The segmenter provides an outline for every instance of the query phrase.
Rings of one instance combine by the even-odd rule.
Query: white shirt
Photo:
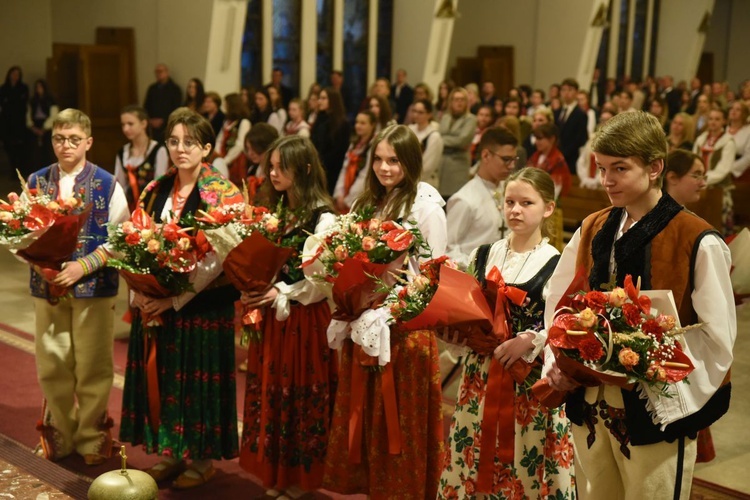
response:
[[[115,177],[120,185],[124,187],[129,187],[127,172],[123,165],[141,165],[152,151],[154,148],[159,146],[156,140],[151,140],[145,154],[138,156],[131,156],[131,143],[126,144],[123,149],[122,161],[120,161],[120,154],[116,155],[114,173]],[[154,179],[157,179],[166,173],[168,166],[168,155],[166,147],[160,149],[157,153],[154,166]]]
[[[448,200],[447,209],[447,224],[448,228],[447,255],[458,264],[460,268],[465,269],[470,262],[469,258],[470,252],[483,244],[493,243],[503,238],[507,229],[505,225],[504,217],[502,213],[504,181],[498,187],[476,175],[460,189]]]
[[[267,121],[267,123],[277,129],[280,135],[283,135],[285,125],[287,121],[287,115],[286,111],[282,108],[281,108],[271,113]]]
[[[714,145],[714,152],[710,154],[713,156],[721,148],[720,155],[720,159],[714,168],[710,168],[710,165],[706,165],[707,186],[712,186],[721,182],[732,172],[732,167],[735,160],[735,145],[732,136],[725,132],[717,141]],[[708,131],[701,134],[697,139],[693,147],[693,152],[702,158],[703,154],[701,149],[706,142],[708,137]]]
[[[334,199],[339,197],[344,196],[344,202],[350,209],[354,202],[364,191],[367,174],[370,164],[371,155],[373,149],[372,145],[369,146],[364,159],[364,164],[360,166],[357,176],[350,187],[348,194],[344,195],[344,188],[346,176],[346,170],[349,164],[349,153],[354,146],[350,144],[349,148],[345,156],[333,194]]]
[[[581,149],[576,166],[576,170],[580,183],[581,187],[589,189],[597,189],[601,188],[601,181],[597,171],[592,178],[590,174],[591,148],[591,137]]]
[[[709,235],[700,240],[695,260],[694,277],[695,287],[690,297],[699,322],[706,323],[700,328],[689,331],[684,335],[683,349],[695,366],[695,370],[688,376],[689,384],[672,384],[674,396],[670,402],[667,397],[652,413],[656,423],[666,425],[700,410],[720,386],[732,363],[733,357],[732,351],[736,336],[736,313],[729,271],[731,264],[731,255],[727,246],[720,238]],[[545,324],[547,329],[551,326],[556,306],[575,276],[577,255],[580,242],[580,229],[578,229],[564,250],[549,284],[550,290],[545,309]],[[542,377],[550,370],[553,357],[548,347]],[[627,214],[623,214],[622,226]]]
[[[731,168],[732,173],[735,178],[740,177],[750,166],[750,125],[744,125],[732,136],[735,143],[735,154],[741,156],[735,159]]]
[[[407,126],[415,133],[420,144],[429,136],[426,147],[423,152],[423,166],[421,180],[438,189],[440,180],[439,167],[441,162],[444,146],[443,140],[439,130],[439,124],[435,121],[431,121],[424,129],[419,130],[417,124],[413,123]]]

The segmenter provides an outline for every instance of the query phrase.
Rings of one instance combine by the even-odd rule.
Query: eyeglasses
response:
[[[511,164],[517,161],[520,158],[517,156],[512,157],[508,156],[503,156],[495,152],[491,151],[488,150],[491,154],[501,159],[506,166]]]
[[[697,181],[706,181],[707,179],[707,175],[703,175],[699,174],[695,173],[697,174],[689,174],[690,177]]]
[[[187,138],[181,142],[178,138],[170,137],[165,142],[167,146],[170,150],[177,150],[180,144],[182,144],[185,151],[190,151],[196,147],[201,146],[200,142],[191,138]]]
[[[67,137],[62,135],[52,135],[52,144],[58,147],[62,147],[66,142],[73,148],[77,148],[86,138],[85,137],[75,136],[75,135]]]

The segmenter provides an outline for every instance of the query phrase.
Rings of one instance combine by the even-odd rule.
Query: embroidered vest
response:
[[[625,209],[610,207],[585,218],[581,230],[581,238],[576,264],[576,269],[588,270],[591,289],[600,289],[600,285],[609,281],[610,252],[614,243],[617,268],[616,284],[622,287],[625,275],[630,274],[635,281],[640,275],[642,289],[670,289],[673,293],[681,324],[685,325],[697,322],[697,316],[692,306],[693,275],[697,250],[703,236],[719,233],[705,221],[675,202],[672,198],[664,194],[655,208],[615,243],[614,239]],[[669,425],[662,431],[653,423],[637,388],[622,391],[628,434],[633,445],[642,445],[674,440],[684,436],[695,437],[698,430],[706,428],[723,415],[728,409],[731,385],[726,382],[700,410]],[[585,411],[584,390],[580,388],[568,398],[566,406],[569,419],[578,425],[583,425]]]
[[[153,181],[155,176],[156,158],[162,146],[157,143],[148,153],[143,161],[140,165],[135,166],[135,178],[138,189],[138,196],[136,196],[130,186],[124,186],[127,200],[131,210],[137,207],[138,198],[148,184]],[[123,169],[128,170],[124,161],[124,145],[118,152],[118,156]]]
[[[86,256],[107,241],[107,229],[106,225],[109,221],[109,205],[116,183],[114,176],[87,161],[82,171],[76,176],[73,193],[82,197],[85,203],[92,206],[91,213],[79,233],[78,246],[70,259],[74,260]],[[116,269],[105,267],[77,281],[72,290],[75,298],[109,297],[117,295],[119,279]],[[56,163],[36,172],[29,177],[29,188],[37,188],[40,192],[44,192],[53,199],[57,199],[60,179],[58,164]],[[31,270],[30,286],[32,297],[49,298],[48,287],[42,276]]]

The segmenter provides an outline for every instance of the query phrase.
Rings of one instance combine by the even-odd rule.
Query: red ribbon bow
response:
[[[502,463],[512,463],[514,458],[515,434],[514,398],[515,394],[514,381],[522,382],[528,374],[531,368],[525,361],[517,360],[509,371],[497,360],[493,357],[490,363],[481,430],[481,455],[478,468],[477,491],[484,493],[493,493],[494,458],[498,457]],[[489,295],[495,294],[495,305],[493,325],[493,331],[502,343],[512,337],[512,329],[510,325],[510,302],[520,306],[524,304],[527,294],[524,290],[506,284],[499,270],[495,265],[487,275],[487,290]]]

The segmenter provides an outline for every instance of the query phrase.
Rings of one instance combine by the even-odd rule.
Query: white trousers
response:
[[[587,426],[572,425],[575,454],[576,482],[579,498],[583,500],[617,500],[674,499],[679,475],[679,499],[689,500],[697,449],[696,441],[688,438],[671,443],[665,442],[639,446],[628,445],[630,459],[620,451],[621,444],[608,429],[609,424],[603,416],[599,403],[603,399],[610,407],[622,409],[624,406],[619,386],[605,385],[586,389],[586,400],[589,404],[596,402],[595,439],[590,449],[587,442],[589,431]]]
[[[56,305],[51,305],[44,299],[35,298],[36,322],[36,363],[39,382],[46,401],[48,414],[44,417],[56,429],[58,442],[57,459],[76,450],[80,455],[98,453],[106,436],[100,426],[107,416],[107,406],[113,379],[113,361],[114,297],[104,298],[68,299],[62,300]]]

